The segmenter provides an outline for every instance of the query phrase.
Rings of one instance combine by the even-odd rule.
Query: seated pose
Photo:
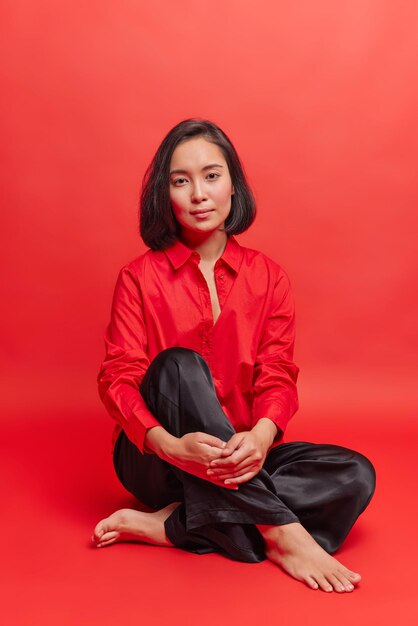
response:
[[[98,523],[91,538],[98,548],[120,541],[140,541],[162,546],[175,546],[199,554],[217,551],[238,561],[259,562],[267,558],[313,589],[350,593],[362,577],[332,557],[371,498],[375,487],[375,471],[367,458],[357,452],[334,445],[282,441],[286,425],[298,408],[296,385],[298,369],[293,360],[294,336],[294,306],[288,277],[281,267],[262,253],[241,246],[233,236],[246,230],[255,218],[255,203],[234,146],[222,130],[211,122],[192,118],[176,125],[164,139],[145,175],[140,206],[140,234],[150,250],[121,269],[115,289],[110,323],[105,336],[106,354],[98,377],[100,397],[116,423],[113,458],[117,475],[126,489],[155,512],[121,509]]]

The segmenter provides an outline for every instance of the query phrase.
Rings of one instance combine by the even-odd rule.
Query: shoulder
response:
[[[139,279],[151,268],[165,262],[165,254],[161,251],[155,251],[147,249],[144,253],[136,257],[124,265],[120,270],[119,275],[129,275],[135,278],[135,277]]]
[[[166,263],[166,257],[162,251],[158,251],[146,250],[144,253],[136,257],[121,267],[117,275],[116,288],[116,292],[123,291],[128,291],[136,294],[143,291],[143,289],[149,281],[147,279],[161,268],[161,264]]]
[[[283,266],[261,251],[246,247],[241,246],[242,254],[242,267],[245,271],[253,274],[256,276],[265,276],[271,278],[276,284],[279,280],[285,283],[289,283],[289,277]]]

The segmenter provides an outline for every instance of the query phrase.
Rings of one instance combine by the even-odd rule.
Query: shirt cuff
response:
[[[275,424],[278,429],[277,435],[274,440],[275,443],[282,439],[288,423],[290,420],[294,412],[290,413],[288,409],[283,407],[282,405],[269,402],[267,406],[260,406],[255,410],[253,412],[252,427],[261,419],[264,418],[270,419]]]
[[[114,389],[110,388],[107,392],[103,399],[106,407],[108,411],[118,424],[124,431],[129,440],[137,447],[142,454],[144,453],[144,441],[147,430],[152,427],[161,425],[148,408],[141,395],[128,386],[122,388],[119,386]]]

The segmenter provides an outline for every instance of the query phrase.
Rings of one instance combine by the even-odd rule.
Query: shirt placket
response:
[[[220,306],[222,312],[225,302],[226,284],[225,268],[223,266],[221,260],[218,260],[215,265],[214,271],[216,287]]]
[[[201,304],[202,318],[200,326],[201,348],[201,354],[209,364],[212,356],[212,339],[213,317],[211,301],[209,289],[206,281],[198,265],[201,257],[196,253],[193,253],[192,258],[196,268],[196,273],[198,277],[198,287],[199,297]]]

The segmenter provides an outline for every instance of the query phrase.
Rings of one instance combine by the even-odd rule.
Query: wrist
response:
[[[251,430],[258,437],[259,437],[262,443],[266,448],[267,450],[271,447],[278,432],[278,428],[271,419],[262,417]]]
[[[164,460],[169,460],[175,448],[178,439],[169,433],[161,426],[155,426],[148,430],[145,436],[144,443],[144,447],[147,452],[150,452],[155,454]]]

